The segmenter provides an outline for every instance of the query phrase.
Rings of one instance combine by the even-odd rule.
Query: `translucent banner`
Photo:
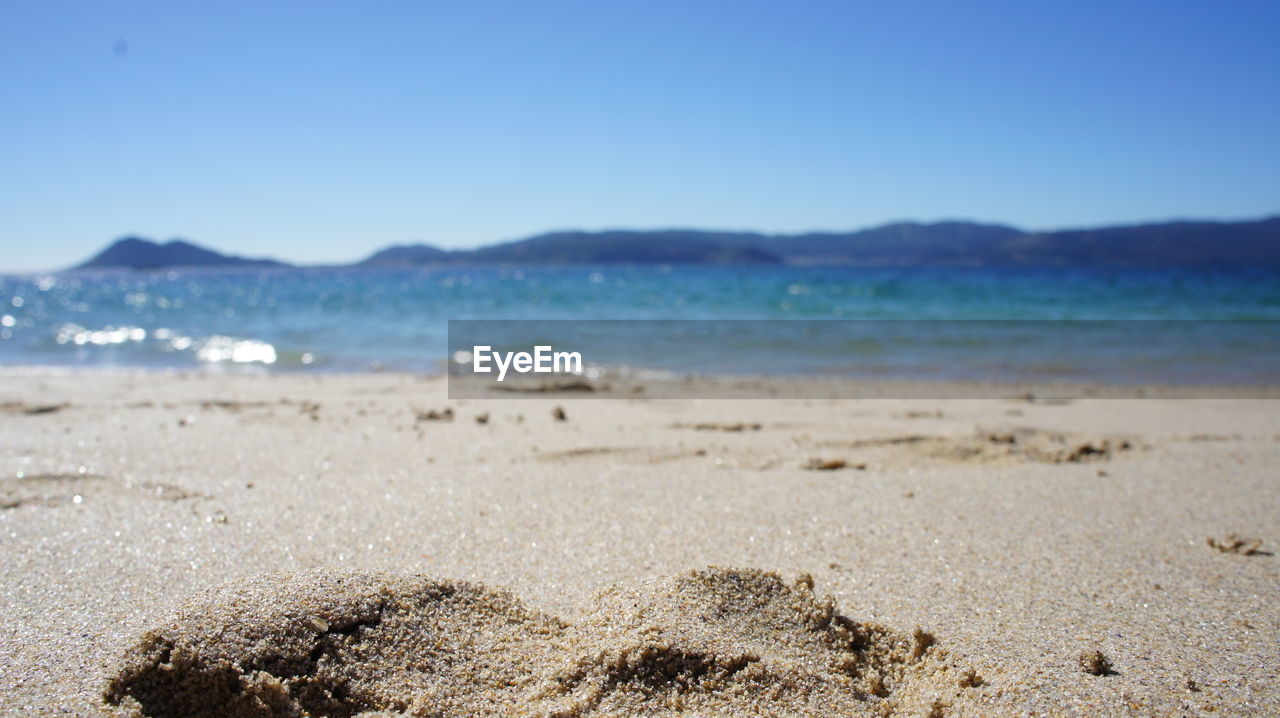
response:
[[[1201,320],[450,320],[448,338],[449,393],[452,398],[537,396],[553,393],[576,397],[627,396],[658,398],[888,398],[1142,396],[1182,397],[1271,396],[1280,386],[1280,322]]]

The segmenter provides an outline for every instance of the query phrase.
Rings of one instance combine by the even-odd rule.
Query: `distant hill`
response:
[[[754,246],[733,246],[713,240],[715,233],[619,231],[589,233],[576,231],[550,233],[516,241],[469,250],[448,251],[422,244],[394,246],[380,250],[354,266],[407,266],[441,264],[503,264],[507,265],[552,264],[599,264],[620,263],[643,264],[774,264],[782,262],[778,256]]]
[[[690,233],[608,231],[604,232],[560,232],[541,235],[523,240],[485,247],[462,254],[464,260],[485,264],[583,264],[606,263],[668,264],[774,264],[782,262],[779,257],[761,247],[746,245],[734,246],[715,240],[713,233]]]
[[[954,221],[929,224],[905,222],[845,233],[817,232],[794,235],[764,235],[749,233],[716,234],[716,241],[735,246],[741,245],[754,246],[776,254],[791,264],[840,264],[913,266],[918,265],[958,265],[985,264],[1001,260],[1001,244],[1023,234],[1021,230],[1007,226]]]
[[[404,266],[413,266],[443,262],[448,260],[450,253],[444,250],[424,244],[396,245],[378,251],[358,263],[354,266],[379,266],[383,267]]]
[[[150,269],[174,267],[286,267],[284,263],[266,259],[249,259],[231,255],[225,255],[175,238],[163,244],[137,237],[125,237],[116,241],[91,259],[75,267],[75,269],[120,268],[139,269]]]
[[[1025,234],[1012,238],[1001,244],[1000,251],[1009,261],[1024,264],[1079,266],[1242,266],[1280,268],[1280,216],[1247,222],[1196,222],[1188,221]]]

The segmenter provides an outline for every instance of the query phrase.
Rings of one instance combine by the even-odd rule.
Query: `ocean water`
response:
[[[698,373],[859,374],[885,376],[1000,379],[1022,374],[1124,381],[1278,382],[1275,322],[1280,321],[1280,277],[1273,273],[1228,271],[918,269],[830,267],[598,267],[250,270],[73,273],[0,277],[0,367],[151,368],[249,372],[446,371],[448,319],[579,320],[704,320],[703,329],[665,338],[644,333],[615,345],[607,362]],[[907,341],[855,338],[804,344],[762,336],[734,349],[735,362],[723,359],[736,333],[725,320],[939,320]],[[1142,341],[1144,352],[1107,354],[1108,334],[1094,334],[1087,344],[1064,352],[1061,332],[1080,325],[1077,320],[1142,320],[1110,329],[1113,339],[1139,326],[1153,338],[1176,336],[1175,341]],[[1020,320],[1018,332],[976,332],[984,324],[961,320]]]

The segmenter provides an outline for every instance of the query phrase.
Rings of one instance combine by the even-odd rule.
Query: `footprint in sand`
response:
[[[121,488],[120,484],[107,477],[86,473],[50,473],[22,475],[11,478],[0,478],[0,509],[14,509],[24,506],[58,506],[79,504],[101,492]],[[145,497],[163,501],[177,502],[192,499],[209,499],[213,497],[172,484],[156,482],[146,482],[126,487],[138,491]]]
[[[1131,440],[1120,437],[1093,437],[1074,435],[1028,428],[1017,429],[992,431],[980,430],[969,436],[950,436],[914,434],[875,438],[821,442],[822,447],[860,450],[881,449],[935,459],[964,462],[1026,461],[1044,463],[1078,463],[1111,459],[1117,454],[1135,449]]]
[[[91,474],[67,473],[63,474],[23,474],[13,478],[0,478],[0,509],[11,509],[26,505],[52,506],[71,503],[80,503],[89,486],[102,478]]]
[[[45,415],[55,413],[70,407],[70,403],[50,404],[42,404],[34,405],[21,402],[12,401],[0,403],[0,411],[29,416],[34,416]]]

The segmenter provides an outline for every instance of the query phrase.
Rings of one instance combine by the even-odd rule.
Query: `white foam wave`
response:
[[[212,363],[220,363],[227,362],[240,364],[251,363],[274,364],[277,360],[276,350],[271,344],[257,340],[247,339],[242,340],[219,335],[206,338],[196,352],[196,358],[201,361]]]
[[[141,342],[147,338],[147,331],[141,327],[125,326],[116,327],[110,325],[98,330],[90,330],[76,324],[68,323],[60,326],[54,338],[59,344],[90,345],[96,345],[100,346],[124,344],[130,342]]]
[[[100,329],[89,329],[73,323],[66,323],[59,327],[54,337],[57,344],[80,346],[109,346],[143,342],[150,338],[159,350],[181,352],[194,350],[196,360],[212,364],[228,363],[239,364],[275,364],[278,358],[275,347],[269,343],[252,339],[244,339],[221,335],[215,335],[204,338],[194,338],[166,328],[158,328],[149,332],[145,328],[130,326],[107,326]]]

